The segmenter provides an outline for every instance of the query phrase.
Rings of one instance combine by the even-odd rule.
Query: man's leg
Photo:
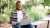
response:
[[[12,28],[20,28],[20,24],[18,22],[16,25],[12,25]]]
[[[26,25],[22,25],[21,28],[32,28],[32,25],[30,24]]]
[[[20,28],[21,27],[19,22],[18,24],[17,22],[16,27],[16,28]]]

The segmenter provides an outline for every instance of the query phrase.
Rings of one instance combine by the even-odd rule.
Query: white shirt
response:
[[[31,20],[26,17],[23,15],[23,11],[17,11],[17,14],[18,22],[20,22],[20,25],[25,25],[30,24],[31,21],[29,21]],[[24,19],[23,20],[24,17],[26,18]]]
[[[17,11],[17,15],[18,21],[19,23],[23,18],[23,12],[21,11]]]

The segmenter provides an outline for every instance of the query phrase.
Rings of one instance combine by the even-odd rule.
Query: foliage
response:
[[[34,12],[34,7],[32,10],[32,4],[30,2],[26,2],[24,6],[26,10],[27,15],[30,16],[33,21],[37,21],[42,18],[41,14],[40,16],[38,12],[36,12],[36,9]],[[33,12],[32,13],[32,11],[33,11]]]
[[[11,14],[12,11],[15,10],[15,1],[17,0],[0,0],[0,21],[9,21]]]
[[[32,5],[34,4],[32,0],[32,4],[31,2],[26,2],[24,6],[26,10],[28,16],[30,16],[33,21],[37,21],[41,19],[45,16],[46,16],[47,11],[48,10],[43,8],[45,7],[41,4],[40,6],[38,3],[38,6],[35,2],[36,5]],[[42,1],[41,3],[43,3]],[[40,2],[40,1],[39,0],[39,2]],[[32,9],[32,7],[33,7],[33,8]]]
[[[44,0],[44,4],[48,6],[50,6],[50,0]]]
[[[10,20],[11,12],[15,10],[16,6],[15,6],[16,4],[15,4],[16,0],[0,0],[0,21],[9,21]],[[32,2],[29,2],[27,1],[24,6],[25,9],[26,9],[26,12],[28,16],[30,16],[33,19],[33,21],[36,21],[42,18],[42,16],[41,15],[39,15],[39,11],[38,12],[34,11],[34,8],[32,13],[32,9],[31,9],[33,5],[33,4],[36,4],[33,2],[34,0]],[[44,1],[45,4],[47,5],[50,5],[50,1],[49,0],[47,1],[47,0]],[[38,2],[38,3],[40,3]],[[42,11],[41,11],[42,12]],[[42,13],[41,14],[42,14]]]

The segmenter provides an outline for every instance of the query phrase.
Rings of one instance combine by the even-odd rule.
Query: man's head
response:
[[[16,10],[21,10],[21,8],[22,6],[20,1],[17,1],[16,6]]]

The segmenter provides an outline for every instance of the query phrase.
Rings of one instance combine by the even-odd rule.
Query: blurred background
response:
[[[49,12],[50,14],[50,0],[21,0],[22,3],[21,4],[23,5],[23,9],[25,9],[29,19],[30,17],[34,23],[34,21],[38,21],[42,19],[44,19],[42,18],[48,15]],[[16,7],[16,1],[18,0],[0,0],[0,22],[9,22],[10,20],[11,12],[15,11]]]
[[[21,2],[22,6],[22,7],[25,11],[28,17],[28,18],[32,19],[32,22],[34,22],[44,19],[47,19],[46,17],[49,15],[50,15],[50,0],[20,0],[22,3]],[[16,8],[16,1],[18,0],[0,0],[0,25],[3,23],[4,23],[3,25],[5,26],[6,25],[7,27],[12,25],[8,24],[7,23],[9,23],[10,22],[11,12],[14,12]],[[46,26],[47,23],[46,24],[45,23],[43,24],[43,25],[42,24],[40,25],[38,26],[42,26],[41,25],[43,26],[41,27],[44,27],[44,25]],[[42,21],[43,22],[45,22],[46,22],[47,21]],[[41,20],[40,22],[41,23]],[[37,23],[35,23],[35,24],[36,24]],[[0,27],[0,28],[1,28],[2,27]],[[44,18],[44,17],[45,17],[45,18]],[[5,23],[5,22],[6,22],[6,23]]]

